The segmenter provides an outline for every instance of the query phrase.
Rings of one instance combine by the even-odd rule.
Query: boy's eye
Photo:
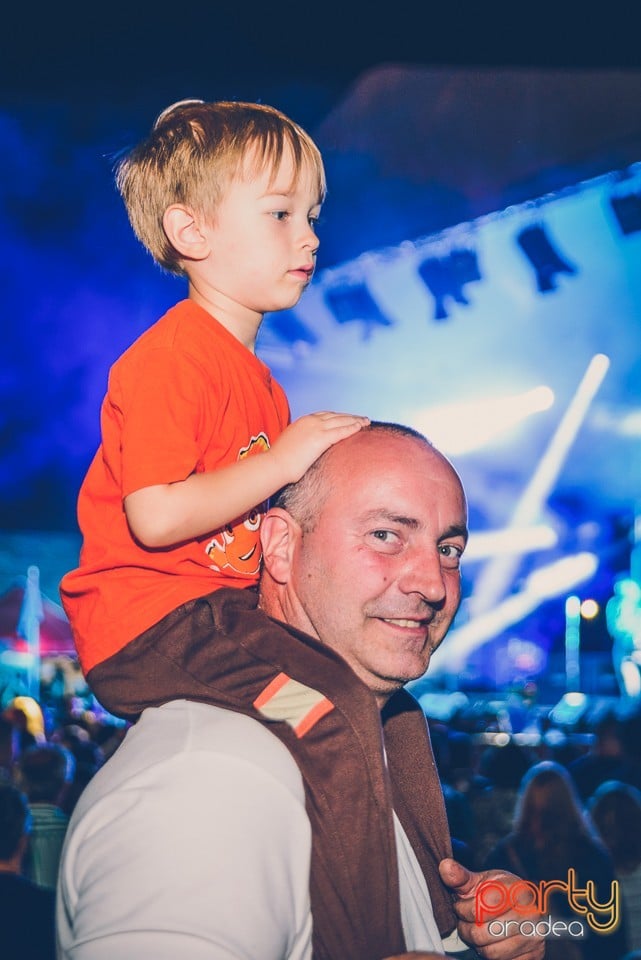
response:
[[[288,211],[279,210],[277,211],[272,211],[272,215],[276,220],[283,221],[287,219],[289,215]]]
[[[319,219],[321,219],[317,216],[309,216],[308,218],[308,222],[311,227],[315,231],[319,223]]]

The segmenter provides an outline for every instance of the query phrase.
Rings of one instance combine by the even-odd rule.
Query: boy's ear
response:
[[[190,208],[180,204],[173,204],[168,207],[163,216],[163,227],[168,239],[174,248],[183,258],[191,260],[204,260],[211,251],[207,239],[201,231],[199,222]]]
[[[301,535],[301,530],[299,525],[288,512],[280,508],[271,508],[263,518],[260,530],[264,569],[279,585],[289,582],[296,546]]]

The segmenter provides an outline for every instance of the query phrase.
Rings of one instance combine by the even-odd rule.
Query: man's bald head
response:
[[[283,487],[272,499],[270,505],[287,510],[300,526],[303,532],[308,532],[313,529],[324,504],[332,488],[331,482],[328,477],[328,469],[334,454],[340,451],[347,441],[342,441],[328,449],[316,460],[299,481]],[[424,435],[410,427],[392,422],[372,421],[349,440],[365,439],[370,435],[382,436],[386,435],[403,438],[413,439],[431,449],[436,450]]]

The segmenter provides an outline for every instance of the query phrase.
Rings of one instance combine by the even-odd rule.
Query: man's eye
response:
[[[372,531],[372,536],[377,540],[382,543],[393,543],[398,539],[396,534],[392,531],[382,529],[384,530],[376,530]]]
[[[443,544],[439,546],[439,551],[442,557],[447,561],[449,566],[459,566],[463,551],[461,548],[453,544]]]

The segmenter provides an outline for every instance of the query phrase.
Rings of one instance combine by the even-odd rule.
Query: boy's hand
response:
[[[336,443],[347,438],[369,424],[369,418],[361,416],[323,411],[301,417],[288,426],[272,445],[269,452],[279,463],[279,472],[282,471],[283,483],[296,482],[324,451]]]
[[[173,545],[192,538],[206,535],[237,519],[272,495],[284,485],[298,480],[319,455],[335,443],[348,437],[370,422],[366,417],[328,412],[321,412],[302,417],[286,428],[269,450],[257,457],[250,456],[214,470],[192,474],[184,480],[146,487],[129,494],[123,503],[131,532],[144,546],[155,549]]]

